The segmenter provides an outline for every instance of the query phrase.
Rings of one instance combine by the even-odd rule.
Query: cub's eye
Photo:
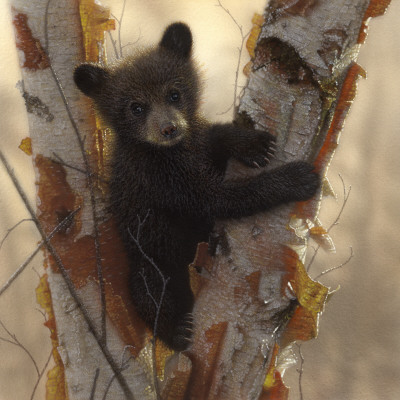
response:
[[[138,116],[142,115],[144,112],[144,107],[140,104],[136,103],[132,103],[130,107],[131,107],[131,111],[133,115]]]
[[[180,100],[180,93],[177,91],[172,91],[169,96],[170,101],[172,102],[176,102]]]

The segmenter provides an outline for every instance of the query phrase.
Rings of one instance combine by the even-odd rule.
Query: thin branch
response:
[[[119,59],[120,58],[118,52],[116,44],[116,39],[115,41],[112,35],[111,31],[107,31],[108,34],[114,50],[114,52],[116,59]]]
[[[44,366],[40,372],[40,373],[37,380],[32,392],[30,400],[33,400],[34,396],[41,379],[49,364],[51,359],[53,350],[51,350],[48,358]]]
[[[67,163],[60,157],[57,153],[53,152],[53,156],[57,159],[56,160],[52,159],[52,161],[61,165],[77,171],[82,173],[86,175],[87,171],[84,170],[80,168]]]
[[[78,295],[66,269],[60,257],[50,241],[47,240],[47,236],[36,215],[27,197],[8,162],[0,149],[0,158],[8,174],[30,215],[45,243],[47,249],[53,258],[67,286],[71,296],[80,309],[85,320],[98,345],[107,361],[116,375],[116,377],[126,397],[131,400],[135,398],[134,397],[126,381],[111,354],[107,346],[103,343],[101,335],[97,331],[94,321],[92,320],[86,307]]]
[[[45,49],[49,62],[49,67],[65,107],[67,114],[76,136],[81,152],[84,163],[86,173],[86,177],[89,190],[93,224],[94,236],[95,254],[98,280],[99,280],[101,303],[101,330],[100,339],[105,347],[106,345],[106,311],[105,286],[102,269],[102,265],[100,249],[99,234],[97,211],[91,170],[89,161],[81,134],[74,118],[63,88],[59,80],[58,76],[50,59],[49,50],[48,17],[49,13],[48,11],[51,0],[48,0],[46,7],[44,23]]]
[[[14,229],[15,229],[21,224],[24,222],[28,221],[32,221],[32,219],[22,219],[16,224],[12,227],[8,229],[6,235],[5,235],[0,243],[0,251],[4,243],[7,238],[11,233]]]
[[[339,224],[339,221],[343,212],[345,208],[351,192],[351,186],[350,184],[347,194],[346,191],[346,186],[343,178],[340,173],[339,176],[342,182],[343,188],[343,198],[344,198],[342,206],[338,215],[337,214],[337,218],[335,220],[328,229],[327,232],[329,233],[331,229],[335,226]]]
[[[126,2],[126,0],[124,0],[123,3],[122,11],[121,12],[121,16],[119,20],[118,21],[119,25],[118,30],[118,36],[120,52],[120,57],[123,58],[123,50],[121,38],[121,34],[122,22],[125,10]]]
[[[131,353],[128,358],[125,360],[124,361],[125,355],[125,354],[129,348],[134,348],[134,346],[130,345],[125,345],[121,356],[121,360],[120,367],[122,371],[129,367],[129,362],[132,358],[132,357]]]
[[[251,31],[251,30],[245,34],[243,32],[243,26],[239,24],[228,9],[224,7],[220,0],[218,0],[218,4],[216,6],[221,8],[227,13],[238,28],[240,32],[241,38],[241,44],[238,48],[238,60],[236,69],[235,73],[234,96],[233,103],[227,110],[223,112],[218,114],[219,115],[225,114],[225,113],[229,112],[232,108],[237,109],[238,94],[237,96],[238,84],[239,72],[240,68],[242,55],[245,42]]]
[[[131,355],[124,363],[124,356],[127,349],[134,346],[128,345],[127,344],[124,348],[121,358],[120,368],[122,372],[123,371],[129,367],[129,362],[132,357]],[[106,400],[110,388],[112,384],[115,379],[115,373],[110,379],[110,380],[108,383],[102,398],[102,400]]]
[[[35,369],[37,373],[38,377],[40,377],[40,372],[36,362],[32,355],[29,351],[18,339],[15,334],[12,334],[7,328],[4,323],[0,319],[0,324],[2,327],[12,340],[7,339],[0,336],[0,340],[14,345],[22,349],[28,356],[31,360],[34,365]]]
[[[346,185],[340,173],[339,176],[342,182],[343,188],[343,202],[338,214],[336,218],[327,230],[328,235],[329,233],[333,227],[337,226],[339,223],[340,219],[348,201],[351,191],[351,185],[350,185],[347,193],[346,189]],[[306,269],[308,271],[309,271],[318,253],[321,246],[322,245],[318,245],[314,250],[314,253]]]
[[[157,301],[151,292],[148,286],[146,277],[143,269],[140,273],[143,279],[146,288],[146,292],[154,304],[156,308],[156,313],[153,331],[152,346],[153,372],[153,377],[155,390],[158,400],[160,397],[160,393],[158,383],[157,373],[156,366],[156,359],[155,348],[157,332],[158,322],[160,313],[164,298],[167,285],[170,277],[165,277],[164,275],[152,258],[147,255],[143,249],[140,243],[140,236],[142,227],[145,223],[149,215],[150,211],[149,209],[145,217],[142,221],[139,215],[137,217],[138,221],[138,225],[136,235],[135,237],[128,227],[128,232],[134,242],[142,255],[153,267],[160,276],[162,281],[162,289],[159,301]]]
[[[297,345],[300,358],[300,368],[296,369],[299,374],[299,390],[300,400],[303,400],[302,381],[303,374],[304,370],[304,357],[302,353],[301,346],[301,344],[296,343],[296,345]]]
[[[147,255],[144,251],[141,245],[139,240],[141,232],[142,227],[145,223],[150,213],[149,209],[143,221],[141,221],[141,219],[139,215],[137,217],[139,222],[135,238],[129,228],[128,227],[128,232],[130,236],[135,243],[143,257],[151,264],[162,278],[164,282],[165,278],[162,272],[152,258]],[[169,280],[169,278],[166,279]]]
[[[313,248],[314,252],[314,253],[306,269],[307,271],[307,273],[310,269],[312,265],[313,264],[318,252],[319,252],[319,250],[321,246],[319,245],[315,248]]]
[[[353,249],[354,248],[350,247],[350,255],[344,262],[339,265],[326,270],[320,273],[320,274],[313,278],[315,280],[321,277],[322,276],[327,274],[333,271],[341,268],[349,263],[353,257],[354,256]]]
[[[133,42],[129,42],[122,46],[123,50],[126,47],[132,46],[139,42],[141,38],[141,31],[139,28],[139,34],[137,40],[136,40]]]
[[[46,242],[51,240],[55,234],[70,222],[75,215],[81,208],[81,206],[68,215],[63,221],[56,226],[53,230],[46,238],[46,240],[42,240],[37,247],[31,254],[20,266],[11,276],[8,280],[0,289],[0,296],[6,291],[20,274],[21,274],[34,258]],[[32,221],[32,219],[28,219]]]
[[[77,171],[81,173],[86,175],[87,173],[86,171],[80,168],[67,163],[60,157],[57,153],[53,152],[53,155],[56,159],[57,160],[53,159],[51,160],[56,163],[66,167]],[[92,176],[96,177],[99,180],[105,183],[108,183],[107,180],[106,180],[98,174],[94,172],[91,172]]]
[[[39,312],[43,317],[45,321],[46,323],[47,321],[47,317],[46,313],[42,310],[38,308],[35,308],[35,310]]]
[[[235,18],[227,8],[223,6],[220,0],[218,0],[218,4],[215,6],[220,7],[230,16],[232,20],[236,25],[242,34],[243,29],[242,25],[239,24]]]
[[[89,400],[94,400],[94,396],[96,391],[97,381],[99,376],[100,370],[98,367],[95,372],[95,374],[92,387],[90,396]]]
[[[123,45],[122,44],[121,34],[123,17],[125,13],[126,0],[124,0],[120,18],[118,18],[113,14],[110,15],[117,21],[118,25],[118,43],[120,54],[118,52],[117,46],[117,42],[113,37],[111,31],[108,31],[108,34],[111,41],[116,59],[124,58],[123,57],[123,49],[126,47],[131,46],[135,44],[140,40],[141,36],[141,31],[139,28],[139,34],[138,39],[134,42],[128,42],[127,44]]]
[[[111,386],[115,379],[115,373],[111,378],[105,390],[104,394],[102,398],[102,400],[106,400],[106,399],[108,395],[109,390],[111,387]]]

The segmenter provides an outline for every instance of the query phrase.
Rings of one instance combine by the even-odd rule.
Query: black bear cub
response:
[[[252,215],[283,203],[307,200],[315,194],[319,186],[319,178],[311,165],[304,162],[293,162],[254,177],[236,180],[223,180],[228,159],[232,157],[250,167],[266,166],[267,157],[275,138],[267,132],[241,128],[232,124],[212,124],[203,119],[199,111],[200,87],[199,76],[192,58],[192,36],[189,27],[182,23],[174,23],[166,29],[158,46],[134,55],[113,66],[105,68],[94,64],[82,64],[75,69],[74,76],[75,83],[82,92],[93,99],[96,109],[115,134],[115,141],[110,187],[110,204],[129,258],[131,271],[130,286],[133,300],[138,312],[146,323],[153,328],[157,319],[156,335],[175,350],[185,350],[191,342],[193,296],[189,283],[188,266],[193,260],[198,242],[208,241],[215,219],[236,218]],[[155,307],[163,293],[161,308]],[[160,272],[167,281],[165,287]]]

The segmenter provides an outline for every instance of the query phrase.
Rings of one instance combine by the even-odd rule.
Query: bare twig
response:
[[[21,224],[24,222],[28,221],[32,221],[32,219],[22,219],[12,227],[8,229],[6,234],[3,238],[0,243],[0,251],[4,243],[7,238],[11,233],[14,229],[15,229]]]
[[[329,233],[331,229],[335,226],[339,224],[339,221],[343,212],[345,208],[351,192],[351,185],[349,186],[348,191],[347,193],[346,190],[346,186],[343,178],[341,174],[339,174],[339,176],[341,180],[343,188],[343,203],[339,213],[337,216],[337,218],[335,220],[328,229],[327,232]]]
[[[139,28],[139,34],[137,40],[136,40],[133,42],[129,42],[122,46],[123,49],[127,47],[132,46],[139,42],[141,38],[141,31]]]
[[[116,60],[117,59],[123,58],[123,50],[124,48],[135,44],[140,40],[141,36],[141,30],[139,30],[139,34],[138,39],[134,42],[128,42],[127,44],[123,45],[122,44],[121,34],[122,26],[122,22],[124,14],[125,14],[126,0],[124,0],[123,4],[120,18],[117,17],[113,14],[110,15],[117,21],[118,25],[118,40],[119,54],[118,51],[117,44],[117,40],[114,40],[111,31],[107,31],[112,44]]]
[[[42,240],[37,247],[31,254],[20,266],[11,276],[8,280],[0,289],[0,296],[8,289],[15,280],[25,269],[30,263],[40,250],[46,242],[51,240],[54,235],[61,229],[70,222],[75,215],[81,208],[81,206],[68,215],[61,223],[57,225],[51,233],[47,236],[46,240]],[[28,220],[33,221],[32,218]]]
[[[346,186],[342,176],[339,173],[339,176],[342,182],[343,188],[343,202],[338,214],[336,218],[327,230],[327,234],[328,233],[332,230],[332,228],[338,225],[343,212],[345,208],[349,198],[351,191],[351,184],[349,187],[348,191],[346,190]],[[316,257],[321,246],[322,245],[318,245],[314,250],[314,253],[306,269],[308,271],[309,271]]]
[[[218,4],[216,6],[221,8],[227,13],[238,28],[240,32],[241,38],[241,44],[238,48],[238,60],[236,69],[235,73],[234,96],[232,105],[224,112],[217,114],[220,115],[225,114],[231,110],[232,108],[236,109],[237,105],[238,98],[239,96],[237,95],[238,85],[239,72],[240,68],[242,55],[245,42],[251,31],[250,31],[245,34],[243,32],[243,26],[239,24],[235,18],[227,8],[223,6],[220,0],[218,0]]]
[[[302,353],[301,346],[301,344],[296,343],[296,345],[298,348],[298,350],[300,358],[300,368],[296,369],[299,374],[299,390],[300,400],[303,400],[302,382],[302,378],[304,370],[304,357]]]
[[[61,165],[85,174],[88,172],[80,168],[67,163],[60,157],[57,153],[53,152],[53,156],[57,159],[55,160],[51,160]]]
[[[46,313],[42,310],[38,308],[35,308],[35,310],[39,312],[43,317],[45,321],[46,323],[47,321],[47,317]]]
[[[105,390],[104,395],[103,394],[102,400],[106,400],[106,399],[108,395],[109,389],[110,389],[112,384],[114,381],[116,376],[115,375],[114,373],[113,375],[108,383],[108,384]]]
[[[116,60],[117,59],[121,58],[119,56],[117,47],[116,42],[113,37],[111,31],[107,31],[108,34],[113,47],[114,52]]]
[[[56,163],[66,167],[77,171],[81,173],[86,175],[87,173],[86,171],[78,167],[72,165],[64,161],[57,153],[53,152],[53,156],[57,159],[52,159],[52,161]],[[95,177],[104,183],[108,183],[107,180],[106,180],[98,174],[94,172],[91,172],[91,175]]]
[[[128,349],[134,346],[128,345],[127,344],[124,348],[121,358],[120,369],[122,371],[129,367],[129,362],[132,357],[130,354],[129,358],[125,361],[124,362],[124,357],[127,350]],[[115,374],[113,374],[108,383],[102,398],[102,400],[106,400],[110,388],[115,379]]]
[[[44,366],[40,372],[40,373],[37,380],[32,392],[30,400],[33,400],[34,396],[41,379],[49,364],[52,356],[52,351],[54,350],[51,350],[48,358]]]
[[[327,274],[333,271],[341,268],[350,262],[354,255],[352,247],[350,247],[350,255],[344,262],[339,265],[328,269],[320,273],[320,274],[313,278],[315,280],[321,277],[322,276]]]
[[[49,240],[47,240],[47,236],[36,215],[26,195],[4,155],[0,149],[0,158],[7,172],[22,200],[45,243],[47,249],[53,258],[67,286],[71,296],[81,311],[83,317],[108,363],[111,367],[127,399],[133,400],[134,397],[116,362],[107,347],[102,340],[102,336],[97,331],[95,324],[91,318],[85,305],[78,295],[66,269],[59,255]]]
[[[121,34],[122,22],[125,10],[126,2],[126,0],[124,0],[123,3],[121,14],[120,18],[118,22],[119,23],[118,32],[118,36],[120,53],[120,57],[123,58],[123,50],[121,38]]]
[[[156,366],[155,343],[156,343],[157,329],[158,321],[165,294],[166,288],[170,277],[165,277],[164,275],[152,258],[147,255],[143,249],[140,243],[140,236],[142,227],[145,223],[149,215],[150,211],[149,209],[145,217],[142,221],[139,215],[137,216],[138,220],[138,225],[137,229],[136,236],[133,235],[129,228],[128,229],[129,234],[132,239],[136,245],[142,255],[153,267],[160,276],[162,281],[162,290],[158,302],[150,291],[145,274],[143,269],[140,273],[143,279],[146,288],[146,292],[154,304],[156,309],[156,313],[153,331],[152,346],[153,370],[154,387],[156,392],[157,398],[160,398],[160,394],[159,390]]]
[[[91,169],[89,161],[81,134],[74,118],[63,88],[59,80],[58,76],[50,59],[49,50],[48,20],[50,0],[48,0],[46,7],[44,25],[45,47],[45,51],[48,57],[50,70],[66,109],[67,114],[76,136],[81,152],[85,168],[87,182],[89,190],[92,213],[96,261],[97,273],[100,288],[101,306],[101,330],[100,339],[105,347],[106,345],[106,312],[105,287],[102,269],[102,265],[100,249],[99,233],[96,202],[95,197]]]
[[[7,339],[3,337],[0,337],[0,340],[14,345],[22,349],[28,356],[32,362],[34,366],[37,373],[38,377],[40,377],[40,372],[36,362],[32,355],[29,351],[18,339],[15,334],[11,333],[4,324],[0,318],[0,324],[4,330],[8,335],[11,339]]]
[[[96,391],[97,381],[99,376],[100,370],[98,367],[95,372],[95,374],[92,387],[90,396],[89,400],[94,400],[94,396]]]

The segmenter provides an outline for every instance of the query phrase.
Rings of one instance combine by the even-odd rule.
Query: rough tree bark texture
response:
[[[12,3],[17,47],[20,51],[23,80],[21,87],[29,115],[30,139],[38,186],[38,217],[45,234],[49,235],[71,212],[79,210],[72,221],[57,232],[51,242],[57,254],[46,252],[47,275],[51,294],[50,307],[45,275],[37,292],[41,303],[49,314],[56,366],[50,375],[48,390],[56,399],[69,398],[88,399],[95,381],[99,399],[108,389],[108,398],[133,398],[132,392],[136,394],[135,398],[154,398],[149,367],[141,365],[147,362],[145,350],[142,357],[137,356],[142,345],[143,324],[139,321],[131,328],[134,311],[128,313],[129,301],[116,314],[110,311],[120,304],[124,288],[114,292],[107,270],[117,270],[120,284],[126,282],[123,272],[122,250],[110,240],[112,227],[104,223],[103,183],[104,171],[102,156],[107,153],[107,131],[97,126],[90,103],[79,94],[72,80],[72,70],[81,60],[104,61],[104,31],[115,26],[109,19],[109,12],[89,1],[36,0],[29,3],[17,0]],[[99,268],[107,281],[107,287],[101,288]],[[104,315],[103,300],[107,296],[108,317]],[[67,282],[60,272],[60,265],[66,269]],[[86,317],[82,314],[82,307],[77,307],[77,301],[84,305]],[[107,253],[114,254],[110,262],[106,261]],[[67,284],[77,290],[72,296]],[[110,322],[109,315],[115,315],[116,320]],[[115,331],[119,319],[122,328]],[[124,346],[129,345],[135,346],[130,350]],[[95,379],[97,368],[100,375]]]
[[[56,253],[47,252],[46,260],[51,298],[49,303],[46,278],[42,279],[41,295],[47,294],[46,301],[42,301],[50,315],[55,360],[57,365],[47,384],[57,399],[66,398],[64,383],[70,399],[88,399],[95,385],[95,398],[101,398],[107,390],[109,398],[156,399],[151,346],[130,302],[126,285],[126,265],[121,248],[115,240],[115,230],[104,210],[105,187],[103,181],[110,134],[95,121],[89,102],[81,97],[72,82],[72,70],[77,63],[85,60],[98,61],[104,57],[103,30],[112,28],[108,13],[89,1],[33,0],[29,2],[14,0],[12,4],[24,82],[21,86],[29,113],[30,135],[38,184],[38,217],[47,235],[73,211],[79,210],[72,223],[62,227],[52,240]],[[316,335],[318,315],[323,309],[328,289],[308,278],[303,266],[306,248],[310,235],[320,240],[324,233],[316,219],[319,203],[318,198],[306,203],[281,207],[269,213],[237,221],[222,221],[217,225],[216,255],[212,263],[201,248],[196,261],[203,261],[204,271],[200,277],[193,272],[193,286],[198,295],[195,308],[195,335],[193,347],[187,354],[172,356],[158,343],[157,374],[165,379],[159,388],[162,398],[177,399],[186,397],[192,399],[284,399],[288,392],[281,383],[276,365],[278,351],[294,340],[307,340]],[[314,163],[317,170],[324,173],[336,146],[339,133],[354,93],[354,83],[361,70],[354,62],[364,37],[368,18],[382,13],[390,1],[368,0],[275,0],[267,8],[264,22],[259,22],[259,36],[256,47],[252,46],[252,65],[247,67],[249,83],[243,94],[237,116],[237,122],[256,125],[277,135],[279,151],[272,167],[288,161],[303,159]],[[64,277],[59,272],[58,254],[76,291],[73,295],[84,305],[84,315],[73,298]],[[248,174],[248,170],[232,165],[230,175]]]
[[[321,240],[326,232],[318,227],[317,215],[320,197],[306,203],[279,207],[273,211],[255,216],[242,221],[221,222],[218,227],[221,232],[220,245],[210,272],[212,278],[205,281],[195,306],[196,338],[192,351],[193,371],[190,383],[191,399],[251,399],[258,398],[270,363],[277,363],[272,354],[277,345],[283,347],[293,340],[308,340],[317,334],[317,316],[323,309],[328,290],[308,278],[303,266],[309,237]],[[252,123],[277,135],[279,148],[276,160],[271,167],[299,159],[312,162],[323,176],[335,149],[344,120],[355,92],[355,79],[364,72],[355,62],[359,48],[365,38],[365,31],[368,18],[382,13],[389,2],[355,0],[311,1],[272,1],[268,7],[255,50],[248,85],[241,100],[237,118],[239,122]],[[233,168],[232,175],[242,174],[243,170]],[[279,387],[278,376],[271,386]]]

